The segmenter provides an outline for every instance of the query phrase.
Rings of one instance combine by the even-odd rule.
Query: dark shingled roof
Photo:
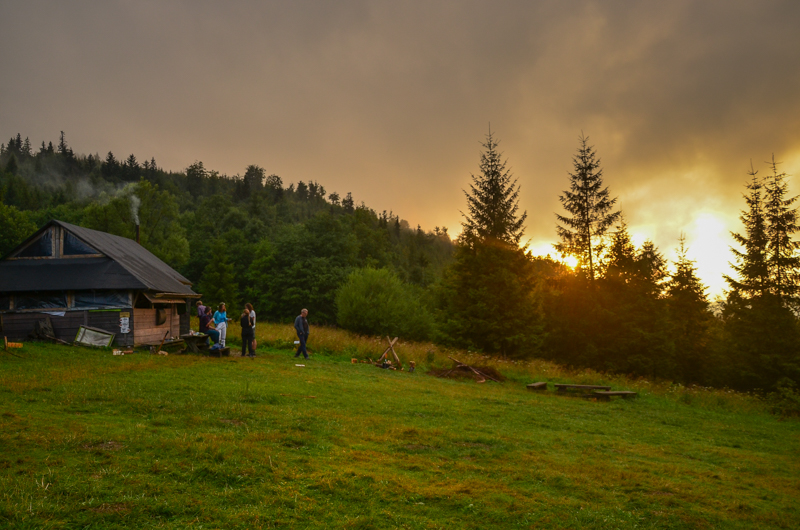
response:
[[[60,259],[22,260],[7,261],[0,263],[0,292],[53,291],[107,289],[123,290],[128,289],[146,289],[147,286],[113,260],[109,258],[78,258],[74,259]]]
[[[38,231],[35,235],[54,225],[59,225],[108,258],[86,258],[23,260],[5,260],[0,263],[0,292],[93,289],[141,289],[167,293],[195,295],[191,288],[191,282],[133,240],[99,231],[88,229],[53,219]]]

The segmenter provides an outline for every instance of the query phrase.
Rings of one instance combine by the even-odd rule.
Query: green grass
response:
[[[549,363],[492,363],[508,380],[502,384],[438,379],[425,374],[425,366],[446,364],[445,353],[423,345],[397,349],[402,356],[417,349],[421,368],[413,374],[350,363],[350,357],[369,352],[333,339],[296,368],[289,339],[260,323],[259,357],[253,360],[185,355],[153,356],[142,353],[120,357],[103,350],[27,343],[17,357],[0,354],[0,528],[742,528],[800,528],[800,423],[772,417],[758,399],[728,392],[674,387],[661,383],[610,378],[589,372],[573,373]],[[525,390],[525,383],[543,379],[611,384],[641,391],[640,399],[605,403]],[[460,351],[457,355],[477,364],[489,361]],[[372,340],[374,359],[383,349]]]

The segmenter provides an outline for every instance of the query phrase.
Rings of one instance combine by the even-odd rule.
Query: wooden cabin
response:
[[[116,333],[115,344],[127,347],[161,342],[165,335],[176,337],[189,332],[189,302],[200,297],[191,290],[191,282],[133,240],[59,221],[52,220],[12,251],[0,261],[0,334],[11,340],[25,340],[37,322],[49,316],[57,338],[71,342],[82,325]]]

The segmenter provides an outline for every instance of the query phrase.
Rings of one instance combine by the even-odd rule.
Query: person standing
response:
[[[257,345],[255,336],[256,320],[256,313],[253,308],[252,304],[248,303],[245,306],[249,312],[252,322],[253,337],[252,342],[252,351],[255,352]]]
[[[242,345],[242,358],[246,355],[249,349],[249,356],[252,358],[256,356],[253,348],[254,335],[253,324],[253,318],[249,309],[246,306],[240,318]]]
[[[202,300],[198,300],[196,303],[197,312],[198,318],[199,318],[206,314],[206,312],[207,306],[203,305],[203,304]]]
[[[214,314],[213,318],[216,328],[219,333],[219,345],[224,348],[226,339],[227,327],[227,320],[226,306],[224,302],[219,304],[219,309]]]
[[[303,353],[305,359],[310,359],[307,351],[306,344],[309,334],[309,327],[307,319],[308,310],[304,308],[301,311],[300,315],[296,317],[294,324],[295,329],[299,339],[299,346],[294,358],[299,357],[300,353]]]

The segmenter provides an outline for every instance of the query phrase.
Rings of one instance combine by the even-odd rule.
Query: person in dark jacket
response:
[[[304,308],[299,316],[296,317],[294,324],[295,329],[299,339],[299,346],[294,358],[299,357],[300,353],[303,353],[305,359],[310,359],[306,348],[306,344],[309,334],[309,327],[307,319],[308,310]]]
[[[242,357],[244,357],[248,351],[251,358],[256,356],[253,346],[253,342],[255,337],[253,326],[253,319],[248,308],[245,308],[241,316],[240,325],[241,323],[242,351]]]
[[[199,322],[199,329],[200,333],[204,333],[208,335],[215,344],[219,342],[219,333],[214,327],[211,311],[210,307],[205,306],[205,313],[200,317]]]

